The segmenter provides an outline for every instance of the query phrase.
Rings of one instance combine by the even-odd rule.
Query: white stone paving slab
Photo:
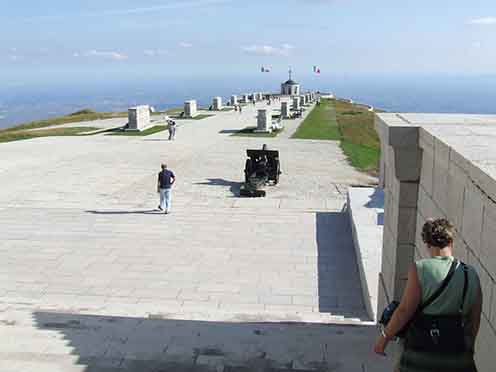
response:
[[[65,369],[71,371],[83,364],[93,371],[129,366],[132,371],[173,357],[192,361],[203,366],[218,363],[209,353],[190,359],[195,350],[223,343],[221,349],[229,357],[219,365],[234,368],[236,359],[244,366],[254,362],[275,368],[291,361],[310,370],[322,359],[310,345],[333,350],[348,345],[349,351],[358,345],[360,357],[353,361],[338,353],[326,359],[341,371],[361,370],[361,365],[373,366],[370,347],[375,331],[369,327],[361,294],[361,287],[348,218],[342,211],[346,196],[343,190],[347,184],[366,184],[376,180],[351,168],[335,142],[292,140],[285,138],[251,138],[231,137],[228,132],[256,124],[256,110],[266,103],[245,106],[243,113],[221,112],[214,117],[196,121],[181,121],[176,141],[168,141],[166,132],[144,137],[105,136],[46,138],[2,144],[0,163],[0,225],[3,229],[0,250],[0,308],[0,332],[39,334],[46,348],[29,351],[20,343],[8,349],[0,345],[0,360],[7,360],[24,371]],[[242,182],[246,148],[260,148],[264,143],[279,151],[283,173],[278,187],[268,187],[266,199],[241,199],[236,195]],[[177,175],[172,214],[166,215],[157,212],[156,176],[161,162],[167,162]],[[270,324],[264,327],[275,332],[284,327],[280,340],[263,338],[254,331],[269,332],[251,323],[245,331],[255,336],[252,341],[239,339],[246,322],[281,322],[337,323],[335,331],[319,324],[309,333],[299,335],[299,326]],[[171,343],[166,336],[163,345],[167,357],[140,349],[140,345],[157,345],[148,331],[151,318],[160,318],[164,323],[156,329],[178,325],[172,319],[183,319],[180,331]],[[144,342],[112,344],[114,339],[128,340],[134,335],[146,337]],[[120,336],[112,331],[112,324],[123,321],[128,333]],[[103,356],[89,360],[96,341],[106,351]],[[65,340],[59,345],[47,342],[47,329]],[[191,333],[206,338],[197,344],[191,340]],[[70,353],[81,356],[77,363],[67,357]],[[355,324],[356,328],[341,329],[339,324]],[[328,347],[330,334],[337,338]],[[133,359],[146,364],[132,366]],[[253,355],[268,355],[260,361]],[[207,320],[210,324],[205,331],[201,329]],[[87,315],[84,321],[72,318]],[[182,370],[167,364],[169,370]],[[92,335],[80,335],[89,329]]]

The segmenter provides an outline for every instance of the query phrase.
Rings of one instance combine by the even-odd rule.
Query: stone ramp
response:
[[[294,323],[207,322],[201,321],[99,316],[40,311],[32,312],[7,312],[0,313],[0,332],[2,336],[0,347],[0,371],[5,372],[152,372],[209,372],[213,371],[232,372],[334,371],[338,372],[385,371],[390,370],[387,360],[374,355],[371,349],[376,333],[375,327]]]

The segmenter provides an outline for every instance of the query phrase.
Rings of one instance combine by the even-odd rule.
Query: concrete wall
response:
[[[391,299],[400,299],[405,285],[408,267],[414,260],[427,257],[428,253],[421,239],[420,232],[423,224],[427,218],[446,217],[456,226],[455,254],[463,261],[475,267],[480,276],[484,299],[481,327],[476,347],[476,361],[481,372],[494,370],[492,348],[496,341],[496,180],[496,166],[496,120],[493,127],[479,124],[469,116],[458,120],[458,124],[446,119],[444,125],[441,115],[433,125],[433,118],[425,119],[413,117],[417,122],[396,114],[377,114],[376,127],[381,138],[382,151],[381,168],[381,179],[384,183],[385,208],[382,262],[378,306],[379,313]]]

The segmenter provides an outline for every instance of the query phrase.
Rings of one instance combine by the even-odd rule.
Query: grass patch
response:
[[[341,148],[348,158],[351,164],[358,169],[376,175],[378,174],[378,170],[380,154],[380,140],[374,126],[374,112],[368,111],[367,106],[353,104],[341,101],[334,101],[336,115],[341,137]]]
[[[66,124],[70,123],[90,121],[113,118],[122,117],[127,117],[128,113],[126,112],[96,112],[92,110],[88,109],[84,109],[64,116],[61,116],[43,120],[28,122],[30,123],[21,124],[14,127],[9,128],[0,130],[0,133],[7,132],[41,128],[58,125]]]
[[[13,141],[24,140],[43,137],[58,136],[75,136],[80,135],[80,133],[93,131],[100,129],[95,127],[73,127],[69,128],[64,128],[44,129],[32,131],[23,130],[9,131],[4,131],[0,132],[0,143],[12,142]]]
[[[343,100],[324,99],[320,106],[315,106],[314,110],[309,114],[292,138],[308,139],[331,140],[339,140],[341,148],[352,166],[362,171],[367,172],[373,175],[377,175],[378,171],[380,155],[380,141],[374,126],[374,112],[369,112],[367,106],[357,104],[353,104]]]
[[[340,135],[334,107],[331,100],[323,99],[320,105],[315,106],[315,107],[300,125],[297,130],[293,135],[292,138],[303,139],[329,140],[340,140]]]
[[[128,131],[120,129],[113,129],[109,131],[106,135],[128,136],[146,136],[157,133],[161,132],[167,129],[169,127],[166,125],[158,125],[149,128],[143,131]]]
[[[269,138],[273,138],[283,131],[283,129],[275,130],[270,133],[256,133],[255,131],[257,127],[251,126],[244,128],[235,133],[232,134],[232,136],[247,137],[256,137]]]

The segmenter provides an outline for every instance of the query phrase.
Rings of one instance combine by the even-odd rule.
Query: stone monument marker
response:
[[[304,95],[300,95],[300,105],[301,107],[305,106],[305,97]]]
[[[128,109],[128,130],[136,130],[141,131],[146,128],[150,125],[150,109],[148,105],[142,105],[134,107]]]
[[[289,110],[289,103],[287,102],[281,102],[281,117],[282,119],[286,119],[289,118],[290,115]]]
[[[257,128],[254,132],[263,133],[271,133],[272,131],[272,117],[271,110],[265,109],[260,109],[258,110],[257,121]]]
[[[197,104],[196,100],[188,100],[190,101],[186,101],[184,105],[184,113],[185,117],[190,118],[192,118],[196,116],[197,114]]]
[[[300,98],[298,97],[293,97],[292,108],[292,109],[296,111],[300,109]]]
[[[238,97],[236,95],[232,95],[230,101],[231,105],[234,106],[238,104]]]
[[[213,100],[212,106],[212,110],[217,111],[221,111],[222,109],[222,98],[220,97],[214,97]]]

